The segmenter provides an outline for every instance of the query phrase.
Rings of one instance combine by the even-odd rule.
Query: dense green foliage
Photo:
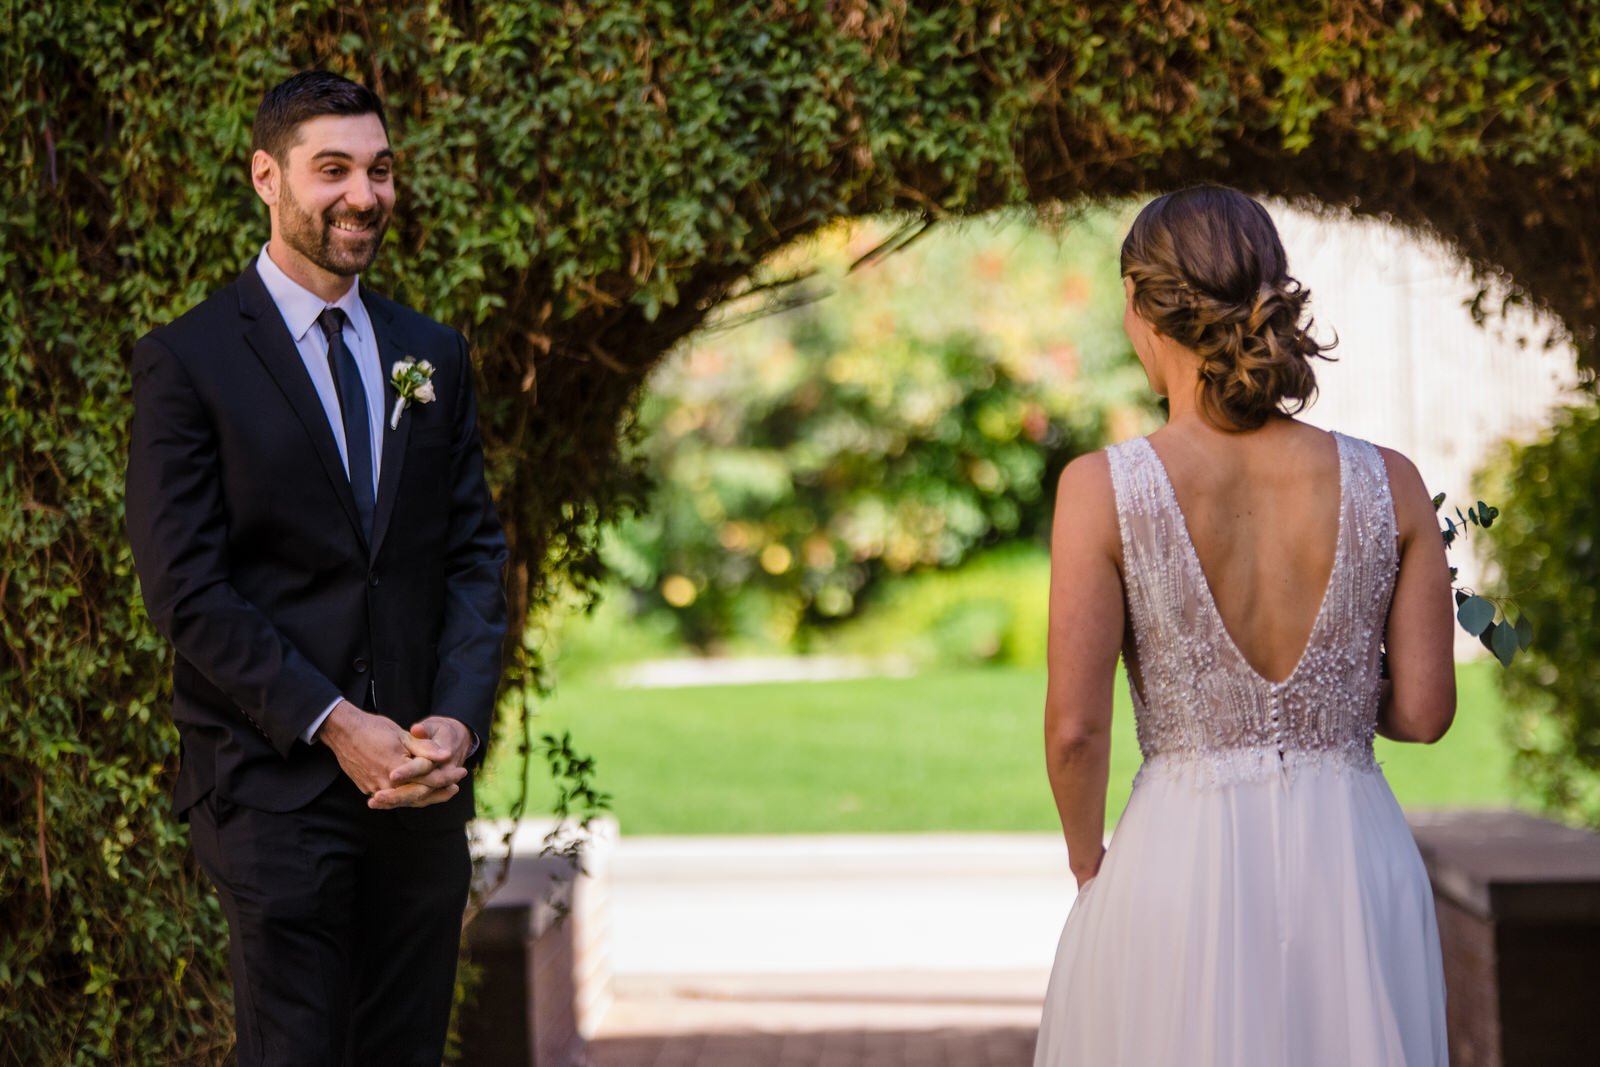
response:
[[[491,477],[513,541],[512,598],[519,612],[567,580],[583,587],[597,577],[596,530],[638,496],[624,446],[643,375],[769,254],[837,217],[900,211],[934,219],[1014,203],[1122,196],[1205,178],[1433,228],[1476,263],[1562,315],[1590,362],[1597,356],[1600,138],[1600,10],[1566,0],[1242,5],[1234,0],[1060,3],[1035,0],[872,6],[860,0],[468,2],[464,0],[175,0],[160,4],[87,1],[7,4],[1,11],[0,376],[0,861],[0,1059],[22,1063],[215,1061],[227,1042],[217,915],[186,864],[166,800],[176,752],[164,710],[164,653],[142,616],[121,532],[121,472],[128,414],[126,364],[132,340],[229,279],[264,238],[264,216],[244,177],[249,118],[263,88],[294,69],[318,64],[360,75],[387,98],[401,163],[400,214],[373,284],[469,332],[477,344]],[[530,683],[531,653],[518,647],[512,685]]]
[[[883,223],[836,227],[768,269],[809,273],[792,291],[800,307],[746,322],[735,305],[684,353],[654,374],[641,415],[642,451],[657,481],[642,515],[618,526],[602,554],[611,572],[635,590],[634,608],[665,613],[692,644],[785,647],[812,641],[816,626],[853,615],[883,578],[924,567],[954,567],[980,547],[1010,538],[1047,538],[1053,504],[1050,486],[1067,457],[1105,444],[1109,423],[1122,435],[1144,428],[1155,414],[1148,387],[1120,326],[1122,298],[1115,258],[1121,216],[1099,211],[1056,233],[1025,220],[942,228],[903,251],[848,273],[850,264],[893,237]]]
[[[1498,575],[1495,592],[1508,599],[1531,625],[1532,644],[1506,671],[1503,683],[1515,712],[1509,730],[1520,776],[1532,786],[1544,808],[1557,817],[1600,829],[1600,615],[1600,502],[1595,493],[1596,471],[1600,469],[1600,408],[1586,404],[1566,409],[1551,428],[1532,444],[1512,447],[1491,470],[1485,490],[1503,501],[1502,512],[1486,540]]]

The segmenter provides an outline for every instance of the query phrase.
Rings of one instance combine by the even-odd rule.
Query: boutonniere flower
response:
[[[435,391],[431,379],[435,368],[428,360],[416,360],[409,357],[395,362],[392,366],[390,381],[398,394],[389,422],[390,430],[397,428],[401,414],[411,402],[426,404],[435,401]]]

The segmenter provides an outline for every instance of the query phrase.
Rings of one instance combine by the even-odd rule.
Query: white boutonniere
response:
[[[398,394],[389,422],[390,429],[396,429],[403,410],[413,401],[423,404],[432,403],[435,398],[435,391],[431,381],[434,370],[433,364],[426,360],[416,360],[409,357],[395,362],[392,366],[390,381]]]

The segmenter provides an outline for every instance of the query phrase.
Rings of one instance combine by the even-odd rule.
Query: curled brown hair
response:
[[[1302,410],[1317,392],[1311,357],[1332,359],[1324,353],[1332,344],[1320,344],[1310,336],[1311,319],[1304,317],[1310,293],[1287,273],[1287,261],[1279,236],[1266,210],[1251,197],[1228,187],[1205,185],[1166,194],[1146,205],[1134,222],[1121,248],[1121,273],[1133,281],[1133,309],[1154,328],[1200,356],[1201,407],[1212,420],[1227,430],[1258,429],[1275,410],[1291,415]]]

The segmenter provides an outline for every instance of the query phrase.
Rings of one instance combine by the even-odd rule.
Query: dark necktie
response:
[[[317,321],[328,341],[327,355],[340,406],[347,451],[349,476],[356,506],[364,534],[370,541],[374,506],[372,456],[367,397],[355,358],[344,342],[342,330],[346,317],[341,309],[331,307],[324,309]]]

